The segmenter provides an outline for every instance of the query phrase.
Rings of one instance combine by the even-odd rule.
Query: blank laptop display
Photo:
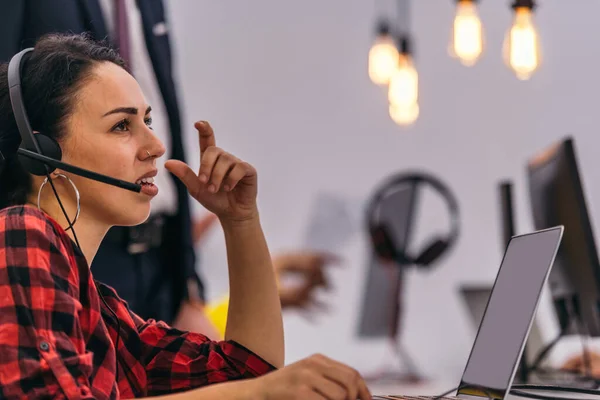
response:
[[[543,287],[546,282],[562,238],[563,228],[559,227],[513,237],[507,247],[483,318],[465,369],[458,394],[477,394],[488,397],[475,388],[481,388],[498,395],[503,399],[511,385],[538,306]]]

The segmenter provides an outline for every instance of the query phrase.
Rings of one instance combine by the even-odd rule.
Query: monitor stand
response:
[[[398,369],[398,367],[391,365],[383,365],[380,367],[373,373],[363,375],[363,377],[368,384],[419,384],[425,382],[426,380],[418,371],[411,357],[405,350],[398,340],[392,339],[389,342],[390,346],[394,351],[395,359],[400,362],[404,368]]]
[[[530,374],[527,360],[528,348],[526,343],[524,348],[519,364],[517,372],[517,379],[515,379],[515,382],[525,384],[529,383],[529,376]]]
[[[418,384],[427,381],[419,372],[412,358],[401,343],[401,336],[398,327],[402,313],[401,288],[404,274],[400,274],[395,291],[397,300],[394,304],[387,341],[391,351],[390,353],[394,355],[395,361],[398,361],[404,368],[398,369],[398,367],[384,365],[378,368],[376,372],[368,374],[362,376],[368,384],[384,384],[388,383],[403,384]]]

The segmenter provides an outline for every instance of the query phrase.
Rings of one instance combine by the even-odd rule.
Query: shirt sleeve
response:
[[[0,399],[40,398],[57,399],[93,399],[88,379],[93,369],[93,353],[86,353],[78,316],[81,304],[73,295],[76,291],[74,271],[71,267],[68,256],[59,250],[60,239],[41,220],[0,231]],[[24,219],[35,219],[31,215]]]
[[[135,314],[131,313],[145,348],[143,355],[145,360],[148,383],[148,395],[156,395],[175,392],[222,382],[257,377],[272,371],[276,368],[251,351],[235,341],[213,341],[201,334],[180,331],[171,327],[164,323],[151,320],[145,321]]]

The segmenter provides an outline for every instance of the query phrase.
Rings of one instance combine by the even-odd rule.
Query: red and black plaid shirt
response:
[[[274,367],[238,343],[231,341],[213,342],[203,335],[178,331],[160,322],[143,320],[129,310],[126,303],[109,287],[95,284],[86,260],[63,229],[45,214],[30,206],[19,206],[0,210],[0,398],[111,399],[151,396],[186,390],[224,381],[254,377],[272,371]],[[119,320],[119,324],[98,294],[98,290]],[[119,349],[115,351],[117,336]]]

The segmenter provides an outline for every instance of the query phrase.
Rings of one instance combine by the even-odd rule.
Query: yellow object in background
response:
[[[205,311],[207,316],[211,322],[215,327],[222,337],[224,337],[226,328],[227,319],[229,303],[229,294],[219,299],[206,304]]]

